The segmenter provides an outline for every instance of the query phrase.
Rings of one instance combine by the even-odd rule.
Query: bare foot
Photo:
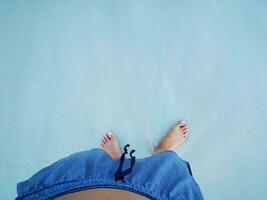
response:
[[[112,131],[109,132],[103,136],[102,140],[100,144],[100,146],[113,158],[111,159],[116,159],[120,158],[121,154],[122,154],[117,140],[114,134],[114,133],[110,132]]]
[[[183,121],[178,121],[167,133],[161,140],[158,145],[157,145],[153,151],[153,154],[155,154],[161,151],[166,150],[174,150],[180,146],[186,139],[188,135],[188,131],[186,125],[187,124]]]

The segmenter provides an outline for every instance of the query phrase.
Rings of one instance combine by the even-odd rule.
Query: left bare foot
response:
[[[188,135],[188,131],[186,123],[183,121],[178,121],[167,133],[161,140],[157,146],[153,151],[153,154],[155,154],[159,152],[159,151],[168,150],[173,150],[173,151],[181,145],[187,139]]]
[[[120,157],[122,153],[120,149],[120,147],[116,138],[114,134],[114,133],[110,132],[112,131],[109,132],[103,136],[100,146],[113,158],[111,159],[116,159],[120,158]]]

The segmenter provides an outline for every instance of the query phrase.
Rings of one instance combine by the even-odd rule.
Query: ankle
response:
[[[158,147],[153,150],[152,155],[156,154],[167,149]]]

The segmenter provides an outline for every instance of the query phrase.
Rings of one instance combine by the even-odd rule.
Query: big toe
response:
[[[106,134],[107,136],[111,141],[114,140],[114,135],[112,131],[110,131]]]
[[[177,125],[178,126],[181,128],[187,125],[185,121],[181,120],[180,120],[176,123]]]

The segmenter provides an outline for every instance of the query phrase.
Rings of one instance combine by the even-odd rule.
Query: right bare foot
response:
[[[188,130],[184,121],[178,121],[167,133],[161,140],[158,145],[157,145],[153,151],[153,154],[155,154],[161,151],[166,150],[174,150],[180,146],[186,139],[188,135]]]

